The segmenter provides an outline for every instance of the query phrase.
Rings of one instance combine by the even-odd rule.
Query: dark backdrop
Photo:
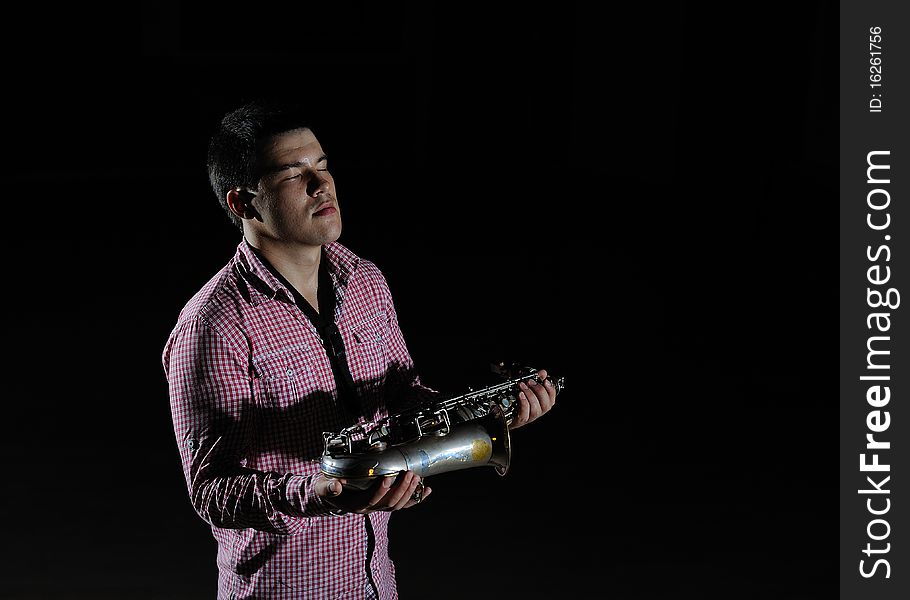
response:
[[[591,10],[568,3],[492,13],[493,4],[381,4],[346,9],[259,1],[252,5],[164,3],[95,14],[83,7],[26,9],[4,44],[8,68],[7,307],[7,389],[5,407],[4,590],[16,598],[211,598],[216,587],[215,542],[188,502],[172,432],[160,352],[181,306],[232,254],[239,239],[209,189],[203,161],[207,139],[222,113],[261,90],[298,97],[314,109],[317,133],[330,154],[345,218],[342,242],[379,265],[388,277],[411,352],[426,383],[453,393],[486,379],[489,362],[518,360],[566,377],[567,387],[550,416],[513,434],[513,467],[506,478],[478,469],[436,476],[432,502],[393,516],[391,541],[402,597],[831,598],[836,587],[837,4],[775,3],[720,9],[689,2]]]

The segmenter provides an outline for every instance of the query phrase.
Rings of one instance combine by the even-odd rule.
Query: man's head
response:
[[[341,231],[341,223],[334,182],[328,170],[327,158],[315,135],[295,108],[261,102],[251,102],[227,114],[210,143],[208,157],[209,178],[215,194],[231,219],[248,237],[267,238],[283,243],[321,245],[338,239]]]

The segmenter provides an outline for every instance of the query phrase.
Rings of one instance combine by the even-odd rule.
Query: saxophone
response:
[[[365,489],[380,477],[394,476],[409,469],[422,478],[440,473],[489,465],[502,477],[508,471],[511,455],[509,428],[519,405],[517,384],[534,380],[541,384],[536,369],[500,363],[493,366],[493,371],[505,378],[503,382],[477,390],[469,389],[467,393],[386,417],[376,422],[360,423],[337,432],[324,432],[325,445],[320,467],[321,472],[327,476],[346,479],[346,487]],[[564,388],[564,376],[557,379],[547,377],[558,393]]]

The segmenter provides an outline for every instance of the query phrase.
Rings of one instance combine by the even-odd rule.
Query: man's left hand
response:
[[[529,384],[519,383],[519,408],[508,428],[515,429],[535,420],[550,410],[555,404],[557,393],[555,386],[547,377],[546,370],[539,370],[537,376],[538,380],[545,383],[541,384],[532,379]]]

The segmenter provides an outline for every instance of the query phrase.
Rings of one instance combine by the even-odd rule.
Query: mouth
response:
[[[322,217],[331,215],[337,212],[336,208],[331,205],[331,203],[325,203],[318,208],[318,210],[314,211],[312,214],[313,217]]]

